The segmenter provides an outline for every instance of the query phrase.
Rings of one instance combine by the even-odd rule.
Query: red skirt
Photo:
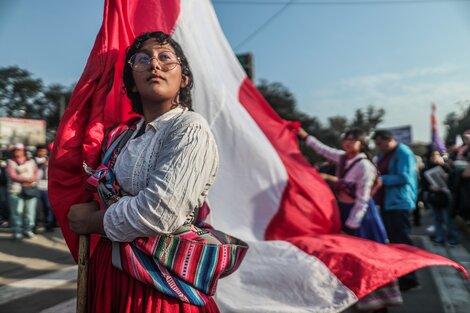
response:
[[[88,312],[97,313],[207,313],[219,313],[218,307],[212,298],[203,308],[198,306],[186,303],[161,293],[152,286],[144,284],[116,268],[112,264],[112,241],[100,240],[96,248],[90,261],[90,265],[88,287]]]

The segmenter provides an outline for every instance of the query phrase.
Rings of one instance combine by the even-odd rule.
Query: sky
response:
[[[437,119],[441,124],[448,112],[461,112],[463,101],[470,100],[470,0],[344,0],[340,1],[294,0],[214,0],[213,4],[221,26],[229,42],[236,53],[252,52],[255,60],[255,84],[261,79],[282,84],[295,95],[299,111],[318,118],[325,125],[330,117],[339,115],[351,118],[356,110],[372,105],[385,109],[386,113],[382,127],[412,126],[414,141],[430,141],[430,109],[432,101],[437,104]],[[16,65],[28,70],[47,85],[55,83],[70,85],[78,80],[83,70],[102,21],[103,1],[97,0],[65,1],[61,0],[0,0],[0,67]],[[439,124],[441,137],[445,135],[444,125]]]

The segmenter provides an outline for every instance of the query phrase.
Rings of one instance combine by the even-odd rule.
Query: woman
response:
[[[427,206],[432,209],[435,232],[431,239],[438,244],[443,245],[447,242],[451,246],[456,246],[459,242],[458,233],[453,220],[452,207],[452,195],[450,191],[447,187],[438,186],[430,183],[430,178],[427,174],[429,170],[438,167],[442,169],[442,173],[449,173],[451,169],[445,162],[439,151],[431,148],[427,155],[426,162],[426,166],[423,170],[421,179],[423,192],[423,197]],[[447,184],[447,177],[442,177],[445,181]]]
[[[135,112],[144,117],[130,128],[130,139],[119,142],[118,153],[105,154],[103,160],[111,159],[109,166],[113,171],[119,191],[116,197],[102,196],[103,203],[112,198],[106,211],[100,210],[96,202],[85,203],[72,206],[68,215],[71,229],[79,234],[97,233],[106,236],[99,243],[90,261],[89,290],[89,312],[219,312],[211,295],[204,298],[204,303],[193,303],[180,290],[175,294],[165,288],[158,278],[173,282],[169,287],[177,287],[186,282],[168,272],[162,264],[143,264],[139,273],[133,273],[134,265],[126,271],[117,268],[124,269],[128,257],[135,263],[148,256],[141,253],[152,238],[175,238],[175,236],[163,236],[177,231],[191,235],[201,242],[207,242],[200,238],[205,236],[213,238],[194,226],[195,221],[214,180],[218,166],[218,156],[216,144],[206,121],[198,114],[191,111],[191,91],[193,79],[188,62],[179,45],[168,35],[161,32],[153,32],[140,35],[127,50],[123,76],[125,89]],[[161,249],[164,257],[172,254],[174,246],[167,245]],[[113,250],[117,243],[121,257],[116,264]],[[155,271],[144,271],[147,265],[157,269],[161,275],[155,278]],[[150,279],[144,284],[142,274]]]
[[[27,157],[25,153],[25,148],[23,144],[18,143],[13,146],[13,157],[8,160],[6,170],[8,178],[9,184],[8,190],[9,194],[10,220],[13,240],[20,240],[24,237],[31,238],[35,237],[33,230],[35,226],[37,197],[37,190],[36,188],[39,175],[38,169],[34,160]]]
[[[375,184],[377,176],[377,170],[369,158],[365,132],[357,128],[353,128],[345,133],[342,142],[342,151],[325,145],[316,138],[308,134],[304,129],[300,128],[297,135],[305,141],[306,145],[319,154],[337,165],[336,176],[321,174],[325,180],[333,181],[333,186],[339,206],[343,232],[348,234],[386,244],[388,240],[384,226],[377,209],[371,197],[372,191],[379,187]],[[386,312],[386,306],[402,304],[402,300],[397,281],[395,280],[361,299],[356,306],[361,310],[376,310],[376,312]]]

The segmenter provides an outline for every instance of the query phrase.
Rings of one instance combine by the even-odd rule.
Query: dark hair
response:
[[[350,136],[355,140],[358,140],[360,143],[360,152],[366,153],[365,154],[370,160],[371,156],[370,151],[369,149],[367,137],[367,133],[364,131],[360,129],[355,127],[348,130],[344,133],[343,138],[344,139]]]
[[[44,144],[40,144],[36,146],[36,151],[37,151],[41,149],[45,149],[49,151],[48,147],[46,147],[48,146]]]
[[[383,129],[379,130],[376,130],[373,136],[372,137],[373,140],[375,140],[379,138],[387,141],[392,139],[394,138],[393,134],[388,130]]]
[[[132,110],[138,114],[143,115],[143,110],[141,98],[139,92],[133,91],[135,83],[132,73],[132,68],[128,62],[131,57],[140,50],[145,41],[151,39],[155,39],[159,45],[163,45],[168,44],[175,50],[176,56],[180,59],[180,63],[182,71],[182,75],[187,77],[188,81],[187,85],[179,90],[179,103],[175,103],[175,106],[180,105],[192,110],[192,105],[191,90],[193,86],[193,76],[187,59],[180,45],[169,35],[159,31],[155,32],[146,32],[135,38],[133,44],[127,48],[124,66],[123,75],[124,89],[128,97],[131,101],[132,106]]]

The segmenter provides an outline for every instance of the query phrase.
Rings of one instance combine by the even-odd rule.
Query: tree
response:
[[[450,113],[445,117],[444,123],[447,127],[447,134],[445,140],[446,144],[450,144],[455,143],[456,136],[462,134],[466,130],[470,129],[470,99],[465,101],[458,102],[458,103],[462,109],[461,113],[459,114],[455,112]]]
[[[378,109],[371,105],[366,108],[365,113],[360,109],[356,110],[353,120],[350,125],[350,127],[355,127],[359,128],[363,130],[367,133],[369,133],[376,129],[378,125],[382,122],[386,111],[382,108]]]
[[[282,119],[300,121],[303,127],[307,132],[315,135],[319,140],[328,145],[339,148],[341,147],[341,139],[340,135],[349,127],[359,127],[367,132],[369,132],[377,127],[382,121],[385,114],[385,110],[376,108],[372,106],[367,107],[365,111],[360,109],[356,111],[353,119],[350,123],[347,118],[339,115],[328,118],[328,124],[325,128],[316,117],[312,117],[304,113],[300,112],[297,108],[295,97],[286,87],[277,82],[269,83],[265,80],[261,80],[260,84],[257,87],[266,100]],[[312,164],[322,159],[310,149],[306,147],[302,141],[299,148]]]
[[[16,66],[0,68],[0,116],[40,119],[46,120],[47,127],[46,140],[52,142],[62,113],[72,94],[73,86],[67,87],[59,84],[55,84],[45,87],[41,79],[34,79],[29,71],[20,68]]]
[[[42,91],[43,85],[42,80],[32,78],[31,73],[16,66],[9,66],[11,67],[0,68],[0,115],[3,116],[33,118],[41,118],[43,113],[40,105],[42,97]]]
[[[47,141],[52,141],[54,137],[64,110],[70,99],[73,91],[73,86],[67,87],[58,84],[54,84],[47,87],[44,93],[42,104],[43,110],[48,113],[45,116],[47,124]]]

